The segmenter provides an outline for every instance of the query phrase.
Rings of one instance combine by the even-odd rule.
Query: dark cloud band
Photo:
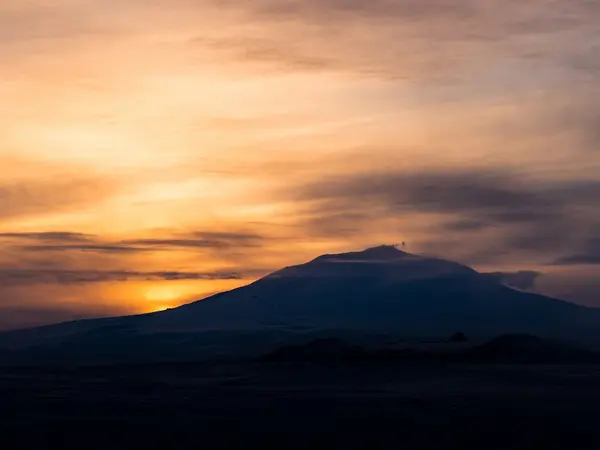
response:
[[[0,283],[7,285],[57,284],[82,284],[91,283],[135,281],[172,281],[195,280],[236,280],[243,279],[243,275],[235,272],[179,272],[169,271],[159,272],[115,271],[83,270],[47,270],[25,269],[12,269],[0,269]]]

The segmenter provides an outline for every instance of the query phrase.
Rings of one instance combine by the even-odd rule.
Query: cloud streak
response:
[[[221,9],[237,11],[248,22],[258,25],[236,35],[222,37],[204,36],[195,39],[198,45],[209,46],[236,61],[265,64],[286,71],[342,71],[369,76],[397,79],[437,79],[450,76],[456,71],[472,70],[487,61],[519,59],[531,64],[560,66],[564,70],[587,73],[597,69],[575,62],[582,60],[594,60],[595,48],[580,44],[595,33],[595,23],[600,17],[600,8],[592,2],[581,0],[569,1],[563,0],[553,1],[550,8],[547,1],[488,3],[471,0],[459,2],[448,0],[379,0],[366,3],[352,0],[305,0],[301,1],[257,0],[247,2],[235,1],[217,2]]]
[[[597,229],[595,229],[586,241],[585,240],[579,248],[575,249],[573,253],[558,258],[550,265],[559,266],[595,265],[600,265],[600,237]]]
[[[94,239],[97,236],[83,233],[60,231],[49,231],[43,232],[0,233],[0,238],[9,239],[21,239],[45,241],[59,241],[82,242],[86,242]]]
[[[40,232],[12,232],[0,233],[0,237],[19,250],[30,252],[74,252],[123,253],[138,253],[158,251],[193,250],[224,250],[236,248],[255,248],[263,246],[267,237],[253,233],[245,233],[210,231],[198,231],[185,233],[182,237],[154,238],[141,238],[116,241],[107,240],[95,235],[64,231],[44,231]],[[20,241],[35,241],[34,244],[23,245]]]
[[[64,212],[78,208],[84,208],[98,203],[115,192],[115,187],[112,181],[104,177],[76,177],[72,176],[56,180],[20,180],[0,182],[0,221],[24,217]]]
[[[0,268],[0,280],[4,285],[9,286],[44,284],[61,284],[65,285],[136,281],[168,281],[201,280],[241,280],[244,275],[234,272],[188,272],[166,271],[147,272],[131,271],[72,270],[60,269],[51,270],[37,269],[22,269]]]
[[[30,252],[66,252],[79,251],[86,252],[109,253],[139,253],[159,250],[158,248],[138,247],[123,245],[121,244],[113,245],[78,244],[80,245],[31,245],[19,246],[18,249]]]

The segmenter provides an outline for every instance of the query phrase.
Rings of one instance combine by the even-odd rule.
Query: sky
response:
[[[600,78],[600,3],[593,0],[160,0],[2,0],[0,8],[0,330],[87,317],[143,313],[172,307],[250,282],[282,266],[305,262],[321,254],[406,241],[408,251],[451,258],[483,271],[533,273],[527,288],[583,304],[600,306]]]

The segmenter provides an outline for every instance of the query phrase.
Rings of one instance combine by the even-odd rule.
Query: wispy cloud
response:
[[[122,244],[128,245],[132,245],[144,247],[159,248],[174,248],[203,249],[228,248],[232,245],[224,241],[200,239],[138,239],[125,241]]]
[[[210,46],[235,60],[270,65],[284,71],[345,71],[368,76],[425,80],[446,77],[456,70],[469,70],[491,60],[520,58],[530,64],[551,65],[567,70],[589,72],[591,67],[575,63],[574,56],[579,60],[593,59],[596,49],[580,43],[585,36],[593,36],[595,22],[600,16],[600,7],[585,0],[552,2],[552,8],[543,0],[531,2],[484,3],[474,0],[459,2],[444,0],[380,0],[367,3],[347,0],[301,1],[258,0],[249,2],[231,1],[218,3],[221,8],[242,13],[246,23],[255,23],[256,27],[246,27],[233,36],[203,36],[197,39],[198,45]]]
[[[59,241],[82,242],[86,242],[95,239],[95,235],[74,232],[60,231],[47,231],[45,232],[26,232],[0,233],[0,238],[36,240],[43,241]]]
[[[600,236],[598,227],[595,227],[587,237],[577,248],[573,249],[571,254],[561,256],[554,261],[551,265],[560,266],[594,265],[600,265]]]
[[[597,253],[591,253],[583,253],[560,257],[553,262],[552,265],[560,266],[579,265],[600,265],[600,255]]]
[[[263,246],[267,237],[258,234],[211,231],[199,231],[184,233],[180,236],[164,238],[142,238],[117,241],[104,239],[96,235],[72,232],[41,231],[43,232],[12,232],[0,233],[0,239],[4,239],[6,243],[11,244],[18,249],[31,252],[70,252],[79,251],[109,253],[131,253],[176,250],[200,250],[205,249],[222,250],[236,248],[253,248]],[[22,244],[22,240],[39,241],[34,244]]]
[[[0,221],[21,217],[60,213],[78,208],[85,208],[97,204],[115,192],[116,187],[113,181],[106,177],[91,175],[87,177],[81,176],[69,176],[58,179],[52,179],[40,180],[28,179],[0,182]]]
[[[78,251],[89,252],[112,253],[134,253],[155,251],[159,248],[138,247],[123,245],[122,244],[112,245],[78,244],[80,245],[29,245],[19,246],[18,249],[30,252],[65,252]]]
[[[237,280],[242,279],[244,275],[233,272],[178,272],[174,271],[156,272],[116,271],[86,270],[19,269],[0,268],[0,279],[4,285],[61,284],[80,284],[133,281],[171,281],[194,280]]]

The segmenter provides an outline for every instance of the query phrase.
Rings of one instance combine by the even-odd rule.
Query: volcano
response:
[[[396,336],[448,336],[458,331],[474,336],[490,337],[505,333],[525,333],[557,338],[589,338],[600,333],[600,310],[513,289],[488,276],[456,262],[403,252],[394,246],[381,246],[357,252],[324,255],[304,264],[284,268],[249,285],[170,310],[143,315],[79,321],[31,329],[0,333],[0,346],[12,351],[48,355],[64,352],[119,354],[126,358],[130,351],[151,353],[160,352],[184,356],[189,350],[197,355],[208,348],[250,349],[251,343],[264,342],[276,336],[306,334],[330,336],[345,333]]]

